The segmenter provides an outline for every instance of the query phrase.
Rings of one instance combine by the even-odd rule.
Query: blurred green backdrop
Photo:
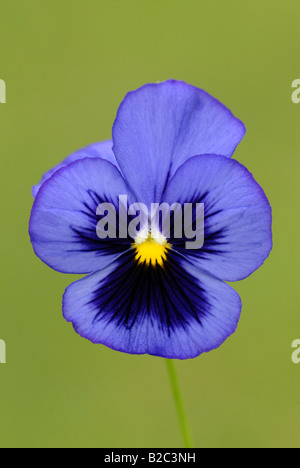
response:
[[[43,173],[73,151],[95,141],[110,138],[112,124],[119,104],[127,92],[149,82],[172,78],[183,80],[206,90],[226,104],[247,125],[247,134],[234,157],[247,166],[264,189],[273,207],[274,225],[274,250],[265,265],[249,278],[235,285],[243,300],[243,314],[237,332],[219,349],[196,359],[177,363],[196,447],[300,447],[300,367],[291,362],[291,342],[300,337],[299,296],[299,150],[300,106],[291,102],[291,82],[299,77],[299,23],[300,5],[297,0],[275,1],[131,0],[72,0],[42,2],[38,0],[0,0],[0,78],[6,81],[8,103],[0,105],[1,198],[1,253],[0,338],[6,341],[8,363],[0,365],[0,447],[178,447],[182,444],[163,360],[147,356],[137,357],[118,353],[80,338],[62,318],[61,300],[64,289],[76,277],[56,273],[41,262],[33,253],[27,231],[32,202],[31,187]]]

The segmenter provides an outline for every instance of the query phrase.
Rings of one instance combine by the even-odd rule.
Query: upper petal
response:
[[[113,128],[113,149],[122,172],[141,200],[146,203],[159,202],[163,191],[168,180],[183,163],[189,158],[196,155],[212,153],[230,157],[245,134],[245,128],[242,122],[233,116],[232,112],[214,98],[204,91],[186,83],[172,80],[156,84],[148,84],[137,90],[128,94],[120,105]]]
[[[202,248],[194,250],[186,248],[186,239],[175,239],[171,242],[176,249],[199,266],[218,278],[227,281],[236,281],[244,278],[260,267],[271,251],[272,245],[272,222],[271,207],[265,194],[250,172],[241,164],[235,160],[215,155],[204,155],[191,158],[179,169],[170,182],[162,199],[169,204],[176,202],[181,204],[188,203],[204,203],[204,244]]]
[[[134,199],[130,189],[117,168],[109,162],[99,158],[85,158],[74,162],[59,170],[42,185],[33,204],[29,227],[31,242],[38,257],[54,269],[66,273],[88,273],[99,270],[115,259],[123,252],[130,248],[131,239],[125,238],[118,238],[118,232],[115,239],[100,239],[97,234],[97,225],[100,219],[96,212],[100,203],[111,203],[116,211],[116,222],[118,218],[119,200],[120,195],[127,196],[128,204],[133,203]]]
[[[36,185],[32,187],[32,194],[34,198],[37,194],[39,190],[43,183],[47,180],[58,170],[63,167],[64,167],[73,162],[87,157],[94,158],[100,158],[108,161],[118,167],[118,164],[115,158],[114,154],[112,150],[112,140],[107,140],[101,142],[95,143],[87,146],[73,153],[66,158],[60,163],[45,173],[42,177],[41,181]]]

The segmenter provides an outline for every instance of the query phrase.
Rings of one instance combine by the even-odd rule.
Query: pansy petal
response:
[[[112,150],[112,140],[108,140],[96,143],[95,143],[85,147],[73,153],[66,158],[59,164],[51,169],[43,175],[41,181],[36,185],[32,187],[32,194],[34,198],[37,194],[39,190],[43,183],[51,177],[55,172],[61,168],[66,166],[71,163],[76,161],[87,157],[94,158],[100,158],[108,161],[118,167],[118,164],[115,158],[114,154]]]
[[[119,351],[134,354],[147,354],[169,358],[183,359],[192,358],[218,347],[235,331],[241,313],[241,302],[237,293],[228,285],[202,272],[188,261],[176,253],[171,253],[164,267],[156,266],[136,265],[131,252],[123,255],[115,262],[104,269],[72,284],[66,290],[63,301],[63,313],[66,320],[71,322],[77,333],[95,343],[102,344]]]
[[[128,94],[120,105],[113,128],[113,149],[120,167],[126,179],[134,189],[140,200],[148,204],[159,201],[168,180],[183,163],[192,156],[211,153],[231,157],[236,147],[245,134],[245,128],[242,122],[233,116],[230,110],[204,91],[195,87],[182,82],[172,80],[156,84],[148,84],[137,90]]]
[[[170,182],[162,199],[169,204],[176,202],[183,206],[184,203],[204,203],[204,247],[195,250],[186,248],[186,239],[172,239],[173,247],[212,275],[226,281],[235,281],[243,279],[260,267],[271,251],[272,245],[272,218],[270,205],[262,189],[247,169],[237,161],[222,156],[208,155],[202,155],[190,159],[179,169]]]
[[[128,204],[133,203],[134,199],[127,184],[116,167],[109,162],[98,158],[86,158],[74,162],[59,170],[49,179],[45,182],[39,191],[34,203],[31,215],[29,229],[32,244],[37,255],[47,264],[56,270],[66,273],[89,273],[102,268],[112,261],[129,248],[132,240],[125,237],[120,239],[117,231],[115,239],[100,239],[96,231],[101,216],[96,215],[98,205],[102,203],[112,203],[111,215],[118,223],[119,195],[127,196]]]

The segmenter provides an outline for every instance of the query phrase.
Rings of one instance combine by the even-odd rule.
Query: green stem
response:
[[[183,402],[183,400],[180,388],[177,374],[175,366],[174,361],[166,358],[166,362],[169,376],[173,394],[174,399],[179,421],[180,426],[184,442],[186,448],[192,448],[192,440],[189,428],[186,414]]]

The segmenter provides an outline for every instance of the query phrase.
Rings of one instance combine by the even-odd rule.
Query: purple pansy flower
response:
[[[169,358],[192,358],[220,346],[236,329],[241,310],[240,296],[225,282],[242,280],[261,266],[272,248],[271,209],[264,192],[247,169],[231,157],[245,133],[245,127],[226,107],[204,91],[182,82],[172,80],[156,84],[149,84],[127,95],[119,107],[112,131],[112,140],[92,145],[72,155],[45,175],[40,183],[32,189],[35,199],[31,215],[29,230],[32,244],[37,256],[55,270],[65,273],[89,274],[67,287],[63,300],[63,314],[81,336],[119,351],[135,354],[149,354]],[[204,204],[204,245],[198,249],[186,250],[185,238],[164,238],[162,233],[132,239],[129,235],[112,239],[100,239],[95,229],[100,218],[96,208],[102,203],[110,203],[119,211],[118,198],[126,194],[128,206],[138,202],[148,207],[154,203]]]

